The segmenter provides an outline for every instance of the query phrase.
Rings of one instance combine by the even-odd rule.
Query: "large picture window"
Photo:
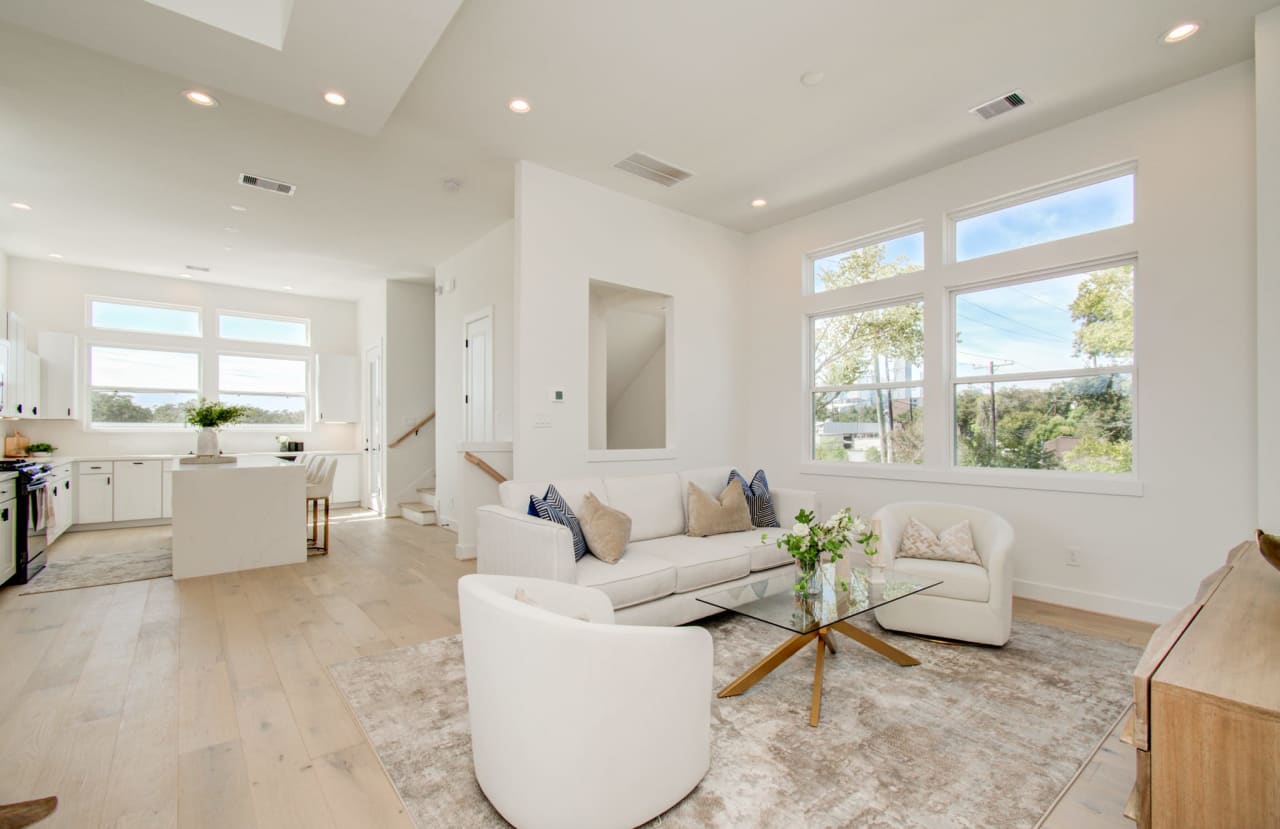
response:
[[[303,359],[264,357],[228,354],[219,354],[218,359],[218,399],[224,403],[248,407],[249,415],[238,425],[247,426],[278,425],[300,427],[306,425],[307,361]]]
[[[198,353],[95,345],[89,348],[90,422],[95,428],[152,429],[162,426],[180,427],[185,421],[186,408],[198,400],[200,384],[200,362]]]
[[[811,318],[811,354],[812,458],[821,461],[904,464],[923,463],[923,303],[916,301]]]
[[[1133,303],[1134,263],[1124,262],[1107,267],[1024,280],[954,293],[955,364],[953,377],[954,395],[955,463],[960,466],[1063,470],[1102,473],[1130,473],[1133,468],[1134,307]]]
[[[201,336],[201,313],[199,308],[96,298],[89,300],[89,323],[92,328],[137,333],[197,337]]]

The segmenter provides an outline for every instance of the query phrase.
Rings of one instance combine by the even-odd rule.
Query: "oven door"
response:
[[[27,495],[26,560],[29,568],[37,562],[37,558],[43,556],[47,542],[47,521],[48,515],[47,500],[50,496],[44,481],[29,485]],[[29,575],[35,575],[33,570]]]

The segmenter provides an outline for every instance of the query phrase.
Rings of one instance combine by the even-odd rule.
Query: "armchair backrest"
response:
[[[988,559],[985,551],[995,549],[1009,542],[1013,537],[1013,529],[1004,518],[988,510],[968,505],[937,502],[900,502],[886,505],[876,512],[873,517],[881,522],[881,551],[895,556],[900,543],[903,531],[911,517],[930,527],[936,534],[964,520],[969,520],[976,550],[986,564]]]

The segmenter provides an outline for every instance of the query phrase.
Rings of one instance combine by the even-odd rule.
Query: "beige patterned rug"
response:
[[[1012,640],[1002,649],[937,644],[882,632],[870,621],[859,622],[923,662],[904,669],[845,639],[837,656],[827,659],[821,727],[807,726],[814,655],[809,647],[742,696],[712,701],[712,768],[698,787],[652,825],[683,827],[1033,827],[1131,700],[1130,672],[1141,652],[1132,646],[1030,623],[1016,621]],[[451,637],[337,664],[329,669],[419,828],[506,826],[485,799],[472,774],[460,637]],[[706,621],[715,643],[715,688],[724,686],[788,636],[760,622],[724,615]]]
[[[144,550],[81,555],[73,558],[51,560],[41,572],[25,586],[20,595],[44,593],[145,580],[170,576],[172,572],[172,553],[170,544],[166,541]]]

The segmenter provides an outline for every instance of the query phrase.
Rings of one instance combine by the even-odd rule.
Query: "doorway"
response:
[[[375,346],[366,351],[366,373],[368,393],[368,413],[365,441],[368,464],[367,473],[369,500],[368,507],[378,513],[384,513],[383,474],[384,455],[383,451],[384,437],[382,365],[382,346]]]
[[[464,440],[471,442],[493,441],[493,310],[491,306],[468,315],[464,319]]]

